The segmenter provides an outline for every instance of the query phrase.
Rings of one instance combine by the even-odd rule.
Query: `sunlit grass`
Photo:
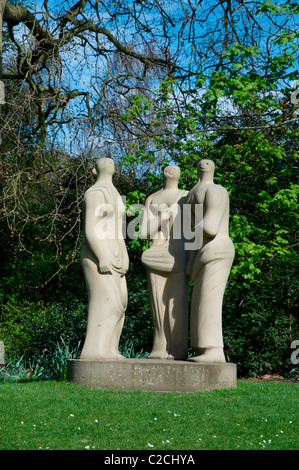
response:
[[[35,450],[39,449],[68,450],[93,450],[140,450],[145,449],[162,450],[231,449],[299,449],[298,428],[298,385],[293,383],[257,383],[239,379],[237,389],[211,391],[192,393],[173,393],[88,389],[71,383],[50,381],[26,383],[0,383],[0,450]]]

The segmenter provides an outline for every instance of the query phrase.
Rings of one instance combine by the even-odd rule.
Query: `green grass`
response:
[[[298,429],[298,384],[270,382],[266,383],[238,380],[238,388],[228,390],[217,390],[193,393],[172,393],[89,389],[72,383],[51,381],[20,383],[0,383],[0,450],[7,450],[80,450],[88,449],[105,450],[193,450],[202,449],[245,450],[264,449],[297,450],[299,446]]]

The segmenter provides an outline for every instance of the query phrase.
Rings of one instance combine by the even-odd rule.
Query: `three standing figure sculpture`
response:
[[[234,256],[234,247],[229,235],[229,197],[226,189],[213,181],[215,166],[211,160],[203,159],[198,164],[198,182],[189,192],[179,189],[180,168],[174,165],[166,167],[163,172],[163,187],[147,198],[141,227],[141,238],[152,241],[151,247],[143,252],[141,260],[147,274],[148,290],[153,326],[153,347],[148,359],[177,360],[186,360],[188,355],[189,311],[189,284],[191,279],[193,284],[190,313],[190,345],[194,353],[188,361],[222,363],[226,361],[223,350],[222,317],[223,298]],[[88,293],[88,310],[86,338],[80,358],[92,360],[103,359],[124,359],[118,349],[127,303],[127,289],[125,275],[130,265],[122,229],[125,210],[120,195],[111,181],[115,170],[113,160],[109,158],[101,158],[96,165],[97,181],[84,195],[85,226],[81,255],[81,261]],[[189,240],[191,231],[193,238]]]

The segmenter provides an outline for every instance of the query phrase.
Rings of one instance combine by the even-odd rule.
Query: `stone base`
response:
[[[145,359],[126,359],[117,361],[113,360],[90,360],[72,359],[68,361],[67,380],[76,384],[92,388],[156,391],[173,392],[195,392],[205,390],[217,389],[236,388],[237,380],[237,369],[236,364],[228,363],[199,363],[184,361],[167,360]]]

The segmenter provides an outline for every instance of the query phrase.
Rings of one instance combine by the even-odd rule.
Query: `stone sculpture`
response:
[[[182,216],[183,208],[188,192],[177,188],[180,176],[180,168],[176,166],[168,166],[163,173],[163,188],[146,199],[144,215],[141,228],[141,238],[152,240],[152,246],[142,254],[142,262],[147,272],[149,297],[152,316],[154,337],[152,350],[149,356],[150,359],[186,359],[188,347],[188,280],[186,274],[187,253],[184,249],[184,238],[182,234]]]
[[[96,183],[87,190],[84,196],[84,210],[85,216],[84,235],[81,253],[81,261],[88,293],[88,312],[86,336],[80,359],[96,360],[101,359],[123,359],[118,349],[127,303],[127,288],[125,275],[128,270],[129,262],[125,241],[122,232],[122,220],[125,210],[123,202],[119,193],[113,184],[112,179],[115,170],[114,161],[110,158],[101,158],[96,165]]]
[[[199,161],[198,170],[198,182],[191,190],[188,196],[188,204],[191,204],[192,228],[199,238],[202,234],[202,245],[191,251],[187,267],[187,273],[193,282],[193,289],[191,302],[190,325],[191,346],[195,352],[195,356],[188,359],[197,362],[226,362],[223,350],[222,323],[222,306],[224,293],[234,256],[234,247],[229,235],[228,227],[229,223],[229,197],[225,188],[213,182],[215,166],[211,160],[206,159]],[[196,205],[202,205],[202,211],[196,211]],[[202,213],[202,217],[196,217],[196,213]]]

